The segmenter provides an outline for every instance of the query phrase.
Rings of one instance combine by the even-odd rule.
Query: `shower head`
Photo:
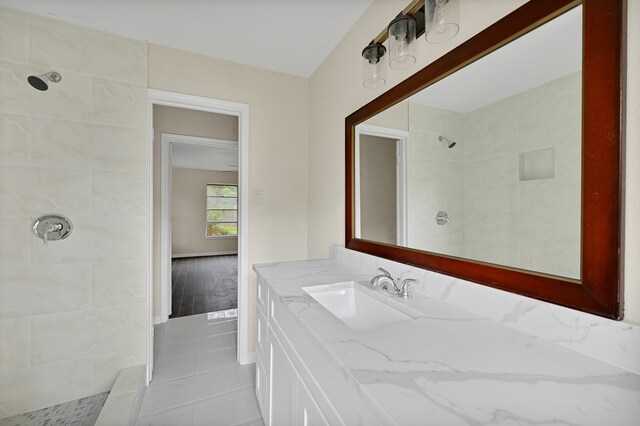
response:
[[[447,146],[449,148],[453,148],[456,144],[456,142],[448,138],[443,136],[439,136],[438,138],[439,142],[444,142]]]
[[[58,83],[62,80],[62,76],[57,72],[54,71],[35,76],[29,76],[27,79],[28,83],[34,88],[40,91],[44,91],[48,90],[48,82]]]

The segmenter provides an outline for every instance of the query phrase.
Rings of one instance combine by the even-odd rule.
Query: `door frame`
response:
[[[171,224],[172,210],[171,206],[172,194],[171,188],[172,176],[172,150],[174,144],[179,144],[203,146],[214,149],[239,152],[239,144],[237,140],[224,140],[166,133],[162,133],[160,147],[161,152],[160,173],[161,178],[160,203],[160,275],[159,279],[160,285],[160,315],[154,317],[154,324],[166,322],[172,313],[171,271],[172,265],[172,233]],[[237,187],[240,188],[240,182]]]
[[[237,358],[240,365],[254,363],[255,353],[249,352],[249,311],[249,263],[248,252],[249,230],[249,105],[247,104],[153,89],[148,89],[148,168],[149,172],[148,235],[148,275],[147,296],[148,300],[147,383],[151,380],[153,365],[153,335],[154,317],[153,313],[154,297],[153,245],[154,241],[153,230],[153,147],[154,143],[153,106],[160,105],[234,116],[238,117],[238,184],[239,192],[238,205],[239,209],[238,222],[238,305]],[[161,302],[160,322],[167,321],[169,309],[167,305],[170,301],[170,280],[161,287]]]
[[[406,246],[408,237],[408,193],[407,148],[409,136],[409,131],[371,125],[362,123],[356,126],[355,137],[355,165],[354,169],[355,191],[355,234],[357,238],[361,238],[360,203],[360,166],[359,162],[360,154],[360,135],[364,135],[380,137],[396,140],[396,193],[397,197],[396,202],[396,225],[397,245]]]

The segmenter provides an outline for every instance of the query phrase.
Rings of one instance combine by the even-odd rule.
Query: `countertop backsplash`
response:
[[[637,374],[640,374],[640,326],[608,319],[508,292],[445,275],[351,250],[335,244],[331,258],[339,262],[361,270],[374,277],[378,267],[383,267],[394,277],[419,279],[413,288],[413,292],[419,292],[477,315],[494,320],[510,327]]]

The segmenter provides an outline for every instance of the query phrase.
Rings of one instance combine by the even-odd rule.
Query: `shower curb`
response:
[[[97,419],[95,426],[130,425],[135,425],[142,401],[146,388],[146,365],[139,365],[127,368],[121,370]]]

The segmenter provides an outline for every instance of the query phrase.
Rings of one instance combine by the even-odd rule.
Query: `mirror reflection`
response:
[[[356,237],[368,240],[565,277],[579,278],[580,270],[582,33],[582,9],[576,7],[357,126],[356,130],[355,185]]]

